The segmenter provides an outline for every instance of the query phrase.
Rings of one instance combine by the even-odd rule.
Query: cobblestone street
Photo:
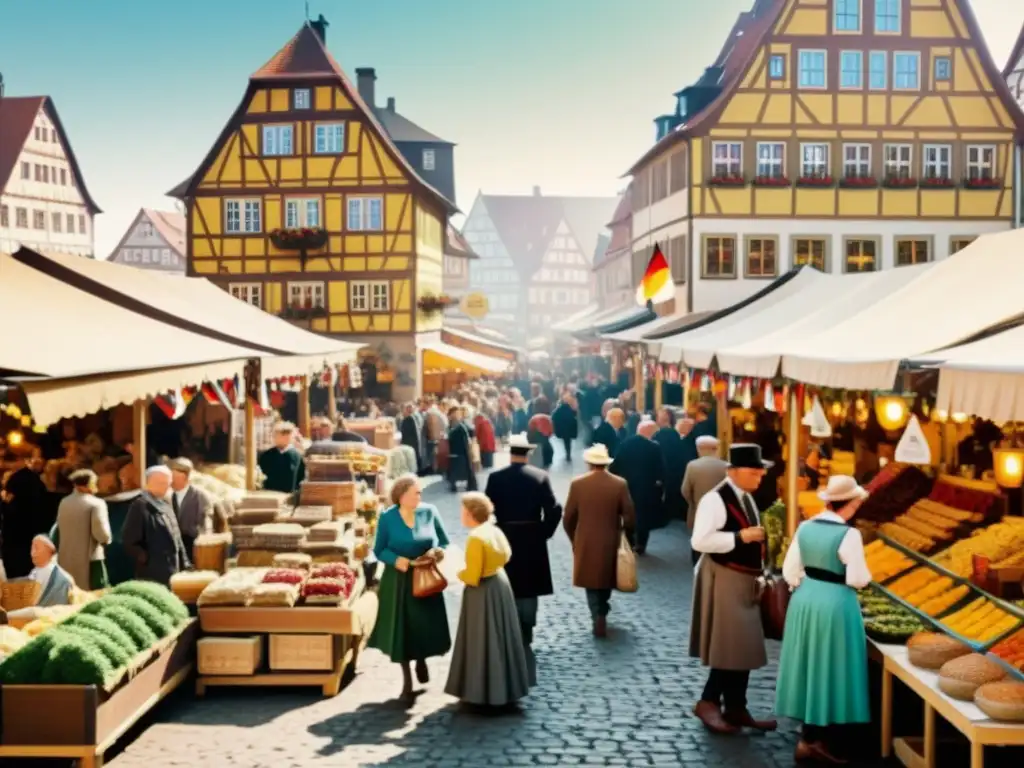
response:
[[[703,683],[703,670],[686,655],[692,575],[686,538],[680,522],[653,534],[648,555],[640,564],[640,591],[633,595],[614,595],[608,639],[592,638],[584,595],[571,587],[571,550],[561,529],[551,544],[556,594],[543,600],[536,642],[540,681],[519,714],[488,717],[465,713],[443,691],[448,659],[431,660],[431,682],[409,711],[392,701],[400,687],[399,671],[373,650],[362,655],[356,677],[336,699],[320,699],[319,692],[231,689],[212,690],[200,701],[184,690],[160,708],[153,723],[108,764],[116,768],[165,768],[171,766],[274,768],[317,766],[401,766],[466,768],[539,765],[699,765],[750,768],[792,765],[793,728],[785,725],[778,733],[728,738],[710,737],[689,713]],[[425,501],[439,505],[456,544],[464,542],[455,497],[439,482],[425,491]],[[751,709],[757,713],[771,711],[775,662],[751,678]],[[572,475],[582,464],[569,467],[558,453],[552,473],[558,498],[564,499]],[[448,607],[454,633],[459,602],[458,589],[450,589]]]

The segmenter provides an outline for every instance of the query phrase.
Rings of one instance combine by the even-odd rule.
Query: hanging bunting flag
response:
[[[897,445],[894,456],[897,462],[910,464],[927,465],[931,464],[931,453],[929,445],[916,415],[911,416]]]
[[[727,385],[726,392],[727,400],[732,401],[736,399],[737,387],[737,380],[730,375],[727,380]]]
[[[636,294],[637,303],[642,306],[650,304],[661,304],[674,298],[674,287],[668,261],[662,252],[660,246],[656,243]]]
[[[175,390],[165,393],[154,398],[154,403],[168,419],[175,420],[184,415],[187,405],[185,401],[180,388]]]
[[[764,406],[767,411],[772,412],[778,412],[776,407],[775,394],[772,385],[770,381],[766,381],[764,389]]]
[[[229,409],[234,409],[233,403],[225,392],[221,383],[207,381],[202,384],[201,391],[207,403],[214,405],[221,405]]]
[[[669,383],[674,384],[679,383],[679,369],[677,365],[669,365],[667,368],[667,379]]]
[[[750,410],[753,404],[752,389],[752,382],[748,379],[743,382],[741,389],[742,394],[741,399],[741,405],[743,409]]]
[[[810,435],[814,438],[828,438],[832,436],[832,428],[827,416],[818,396],[816,394],[812,402],[811,408],[808,414],[809,418]]]

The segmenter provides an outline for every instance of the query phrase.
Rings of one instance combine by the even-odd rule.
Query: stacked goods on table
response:
[[[297,605],[340,605],[358,597],[356,588],[359,580],[356,569],[339,562],[322,565],[312,565],[308,568],[236,568],[221,576],[204,590],[198,600],[199,607],[293,607]]]
[[[351,563],[354,559],[358,559],[357,548],[358,541],[352,520],[334,520],[314,524],[308,531],[306,540],[300,548],[301,552],[311,557],[313,563],[343,562]]]
[[[332,510],[332,518],[337,519],[355,515],[357,508],[358,485],[353,482],[313,481],[308,479],[300,485],[300,504],[306,506],[329,506]]]
[[[971,576],[974,568],[973,559],[975,555],[987,558],[994,564],[1016,558],[1024,548],[1024,518],[1007,516],[1001,521],[978,531],[969,537],[956,542],[947,549],[932,558],[935,563],[959,576],[966,578]]]
[[[1003,608],[996,602],[986,597],[980,597],[973,600],[966,606],[941,619],[941,623],[944,627],[960,636],[984,645],[990,643],[1021,624],[1021,619]]]
[[[221,572],[210,570],[201,570],[197,571],[185,571],[172,575],[170,582],[170,589],[185,605],[194,605],[204,589],[219,578]]]
[[[867,564],[872,576],[872,580],[880,583],[909,569],[915,564],[914,560],[899,550],[887,544],[880,539],[876,540],[865,546],[865,555]]]
[[[865,632],[874,640],[881,643],[898,644],[905,643],[911,636],[926,629],[921,621],[912,613],[884,595],[873,590],[864,590],[858,593],[858,599],[865,622]]]
[[[200,570],[209,570],[223,572],[232,540],[232,535],[228,532],[222,533],[202,533],[195,540],[190,555],[193,566]]]
[[[317,455],[308,455],[306,459],[306,480],[314,482],[348,482],[353,480],[354,474],[351,461],[340,455],[327,456]]]
[[[857,517],[858,522],[887,523],[902,514],[920,499],[928,496],[932,489],[933,481],[919,469],[911,466],[896,472],[895,468],[886,467],[867,487],[871,495],[867,497],[859,509]],[[874,487],[879,478],[885,478],[885,482],[880,483],[878,487]]]

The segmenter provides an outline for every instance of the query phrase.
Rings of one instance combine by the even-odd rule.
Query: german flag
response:
[[[674,297],[674,287],[671,277],[669,264],[658,244],[655,244],[652,255],[637,290],[637,302],[641,305],[664,303]]]

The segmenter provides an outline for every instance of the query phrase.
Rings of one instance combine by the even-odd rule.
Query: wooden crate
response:
[[[270,634],[269,639],[269,665],[272,671],[328,671],[334,668],[340,652],[340,636],[325,634]]]
[[[356,513],[357,506],[357,485],[353,482],[328,482],[307,480],[300,485],[300,496],[301,504],[305,506],[331,506],[335,519]]]
[[[206,637],[199,640],[197,644],[199,674],[206,675],[252,675],[260,668],[262,661],[262,638],[258,636],[248,637]]]

